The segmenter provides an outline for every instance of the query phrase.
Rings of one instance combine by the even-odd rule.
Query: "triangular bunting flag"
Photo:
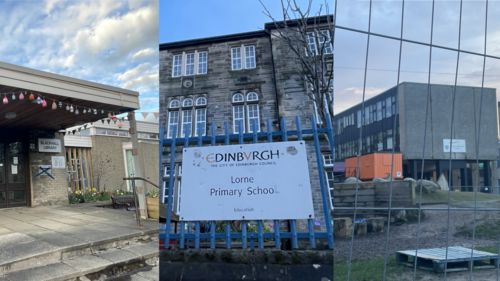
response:
[[[66,133],[66,132],[61,133],[63,134],[64,137]]]
[[[76,130],[73,130],[72,132],[74,136],[76,131]]]
[[[103,125],[105,121],[104,119],[101,119],[102,123]]]
[[[159,117],[159,113],[157,112],[154,113],[155,119],[158,119]]]
[[[110,119],[107,119],[107,123],[110,124]]]
[[[91,125],[93,125],[93,122],[90,122]]]
[[[87,124],[85,124],[84,127],[85,130],[87,128]]]
[[[115,120],[117,119],[113,120],[114,124],[116,124],[117,120]]]
[[[79,129],[78,127],[78,132],[81,132],[81,128],[82,130],[81,126]]]
[[[150,113],[145,112],[141,112],[142,115],[145,120],[146,118],[149,114]]]

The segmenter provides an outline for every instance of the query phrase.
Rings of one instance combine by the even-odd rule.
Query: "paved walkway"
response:
[[[47,259],[61,259],[61,253],[87,248],[91,245],[100,245],[117,241],[124,241],[147,235],[158,236],[158,220],[141,220],[141,224],[144,228],[136,228],[136,221],[134,217],[134,213],[118,210],[85,206],[85,203],[77,205],[25,208],[0,209],[0,280],[10,264],[14,264],[26,259],[40,257],[41,262],[51,263]]]

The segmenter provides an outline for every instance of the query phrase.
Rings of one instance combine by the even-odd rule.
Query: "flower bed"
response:
[[[78,190],[73,192],[68,192],[68,196],[69,204],[88,203],[103,201],[110,201],[112,196],[120,196],[133,195],[133,192],[120,190],[108,191],[107,190],[103,191],[97,191],[95,188],[91,190],[85,191]]]

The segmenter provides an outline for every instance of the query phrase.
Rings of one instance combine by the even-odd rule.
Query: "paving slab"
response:
[[[0,249],[2,249],[0,252],[0,265],[39,255],[44,254],[55,252],[59,248],[55,246],[46,242],[37,240],[27,235],[20,233],[9,233],[11,234],[2,235],[0,241]]]
[[[5,275],[11,281],[56,281],[65,280],[78,277],[81,274],[73,268],[63,263],[57,263],[46,266],[25,270]]]
[[[10,218],[20,221],[28,222],[39,219],[38,217],[35,217],[31,215],[23,213],[17,213],[19,214],[14,214],[10,215]]]
[[[47,219],[39,219],[29,222],[34,225],[38,226],[51,230],[63,229],[71,227],[70,225],[54,221]]]
[[[75,226],[82,225],[86,225],[98,223],[94,221],[82,220],[84,219],[78,219],[70,217],[62,216],[54,216],[54,214],[53,213],[51,217],[45,217],[48,219],[52,221],[54,221],[66,224]]]
[[[13,231],[9,229],[1,227],[0,228],[0,236],[5,234],[12,233]]]
[[[59,248],[75,247],[80,247],[89,243],[87,241],[83,241],[79,239],[54,231],[50,230],[35,232],[27,234],[29,236],[37,240],[46,242]]]
[[[23,233],[28,233],[32,232],[48,230],[45,228],[40,227],[29,223],[17,221],[17,222],[2,226],[4,227],[12,230],[16,232]]]
[[[0,226],[1,226],[14,223],[19,222],[18,220],[13,219],[9,217],[3,216],[2,212],[1,214],[0,212],[0,218],[1,216],[0,222]]]
[[[109,221],[109,219],[95,216],[90,215],[86,214],[80,214],[72,216],[72,218],[81,219],[90,221],[101,222],[105,222]]]
[[[67,211],[58,209],[54,209],[52,210],[47,210],[46,212],[55,214],[59,215],[68,216],[72,216],[80,214],[76,212]]]
[[[121,238],[119,233],[109,233],[82,227],[72,227],[67,229],[59,229],[54,231],[61,233],[62,235],[67,235],[71,237],[92,243],[100,242],[101,243],[114,242],[117,238]]]
[[[120,249],[115,249],[117,250],[110,250],[101,252],[97,254],[95,254],[99,257],[103,258],[112,262],[116,265],[122,265],[141,260],[142,256],[137,254],[131,253],[131,252]]]
[[[122,227],[118,226],[108,225],[105,223],[98,223],[100,224],[83,225],[82,227],[93,230],[96,230],[100,231],[114,234],[119,233],[123,235],[128,235],[141,234],[143,229],[139,229],[134,227]]]
[[[154,243],[140,244],[131,246],[124,248],[123,249],[123,250],[128,251],[134,254],[139,255],[143,257],[143,259],[147,259],[159,256],[159,242],[158,240],[153,244]]]
[[[75,269],[75,271],[81,272],[83,276],[84,275],[102,270],[114,264],[113,262],[95,255],[86,256],[64,261],[62,262],[68,265]]]

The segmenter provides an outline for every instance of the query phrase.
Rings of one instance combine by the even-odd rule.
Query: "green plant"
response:
[[[147,195],[148,198],[159,198],[159,194],[157,190],[155,189],[151,189],[149,193]]]
[[[95,188],[91,190],[89,189],[85,191],[79,190],[72,192],[68,192],[68,196],[69,204],[88,203],[96,202],[101,201],[107,201],[111,200],[111,196],[121,196],[132,195],[132,192],[120,190],[108,191],[107,190],[103,191],[97,191]]]

